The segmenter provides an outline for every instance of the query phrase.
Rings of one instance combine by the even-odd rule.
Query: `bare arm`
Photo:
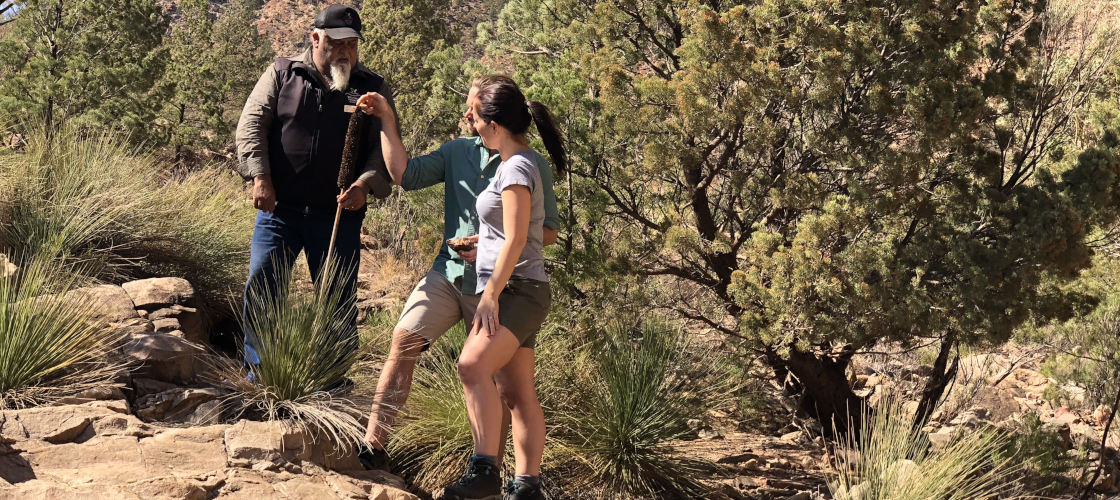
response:
[[[391,178],[394,184],[400,185],[403,174],[407,165],[408,157],[400,137],[395,114],[387,99],[378,93],[367,93],[358,100],[357,104],[366,114],[373,115],[379,118],[381,122],[381,149],[383,157]]]

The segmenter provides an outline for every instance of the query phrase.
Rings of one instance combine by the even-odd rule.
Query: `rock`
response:
[[[195,292],[190,283],[186,279],[171,277],[153,278],[134,281],[123,284],[122,287],[127,293],[135,304],[134,308],[153,310],[177,304],[182,305],[189,305],[193,303]]]
[[[222,423],[222,414],[220,401],[214,400],[199,405],[185,420],[185,422],[194,425],[214,425]]]
[[[1112,414],[1111,408],[1106,405],[1100,405],[1092,412],[1092,420],[1095,425],[1102,427],[1107,423]]]
[[[702,429],[697,433],[698,439],[709,440],[715,440],[722,439],[723,435],[718,432],[714,430],[708,429]]]
[[[872,375],[868,376],[864,382],[864,387],[875,387],[881,385],[883,381],[883,377],[879,375]]]
[[[226,452],[229,464],[236,467],[252,467],[263,462],[265,463],[278,464],[286,458],[296,458],[302,451],[302,436],[298,431],[280,422],[267,422],[241,421],[226,430],[225,435]]]
[[[961,426],[969,428],[976,428],[986,423],[980,415],[986,415],[987,411],[981,408],[979,408],[963,412],[949,422],[954,426]]]
[[[76,289],[66,294],[65,299],[77,305],[81,306],[83,311],[89,311],[91,321],[103,324],[120,323],[139,317],[135,310],[132,299],[121,287],[113,285],[101,285],[97,286]]]
[[[43,441],[53,444],[69,443],[75,440],[84,433],[95,418],[113,414],[110,410],[85,406],[72,405],[61,407],[43,407],[4,412],[5,416],[3,435],[18,440],[26,439]]]
[[[870,377],[866,375],[859,374],[855,376],[853,384],[853,389],[859,389],[864,388],[868,386],[868,382]]]
[[[115,386],[101,386],[87,389],[80,392],[72,396],[62,398],[52,403],[52,406],[71,405],[81,404],[92,401],[117,400],[122,400],[126,398],[120,388]]]
[[[141,396],[159,393],[175,389],[181,387],[175,384],[149,378],[135,377],[132,380],[132,387],[138,397]]]
[[[9,277],[13,275],[18,271],[18,267],[9,261],[8,256],[0,252],[0,278],[5,278]]]
[[[888,469],[887,474],[896,481],[902,482],[912,477],[917,470],[917,466],[914,461],[906,459],[900,459],[891,464],[891,465]]]
[[[940,449],[948,445],[953,440],[956,429],[950,426],[940,428],[937,432],[928,435],[931,445],[933,449]]]
[[[199,406],[205,403],[210,402],[221,396],[221,392],[216,389],[210,388],[197,389],[177,388],[162,392],[141,397],[136,402],[137,409],[136,415],[145,420],[150,421],[187,422]]]
[[[155,332],[147,334],[132,334],[122,349],[125,355],[140,365],[133,371],[135,377],[150,378],[166,382],[185,383],[195,377],[197,368],[196,356],[202,352],[198,347],[172,334]]]
[[[160,325],[159,320],[170,319],[176,320],[177,322],[172,330],[180,330],[187,340],[198,343],[206,343],[209,339],[201,314],[196,308],[176,304],[169,307],[157,310],[150,313],[149,318],[156,323],[157,329]]]
[[[136,438],[149,437],[155,434],[155,428],[141,421],[134,416],[128,415],[122,416],[110,416],[101,418],[95,421],[92,426],[96,435],[100,437],[125,436],[138,437]]]
[[[1081,418],[1066,407],[1063,406],[1056,409],[1053,417],[1052,422],[1059,424],[1071,425],[1072,424],[1081,422]]]
[[[688,419],[686,423],[689,429],[695,432],[699,431],[703,426],[703,422],[699,419]]]
[[[811,492],[803,491],[787,497],[785,500],[812,500]]]
[[[170,333],[175,331],[179,331],[181,327],[178,319],[174,318],[164,318],[151,321],[156,332],[165,333]]]
[[[780,440],[785,443],[792,444],[797,444],[801,442],[804,435],[801,431],[794,431],[787,433],[780,436]]]
[[[145,468],[152,474],[172,474],[180,476],[198,475],[223,469],[227,466],[226,456],[223,444],[223,438],[226,430],[224,426],[211,426],[168,430],[152,437],[140,440],[139,445]]]

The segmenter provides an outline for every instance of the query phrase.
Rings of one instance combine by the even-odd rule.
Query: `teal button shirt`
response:
[[[474,265],[463,261],[446,243],[448,239],[479,234],[479,220],[475,207],[477,196],[490,184],[501,161],[500,155],[491,153],[482,143],[481,138],[459,138],[443,144],[436,150],[426,155],[409,159],[401,181],[402,188],[406,190],[422,189],[443,182],[445,186],[444,240],[432,268],[442,274],[452,283],[459,281],[460,290],[465,294],[476,294],[476,277]],[[534,151],[542,182],[545,213],[544,226],[558,231],[561,227],[553,185],[553,174],[550,166],[540,154]]]

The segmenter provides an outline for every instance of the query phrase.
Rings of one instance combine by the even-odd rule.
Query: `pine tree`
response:
[[[777,0],[762,2],[670,0],[512,0],[488,32],[490,57],[510,59],[531,96],[547,102],[564,118],[576,177],[572,250],[558,280],[576,300],[589,301],[606,280],[637,275],[647,284],[667,282],[661,305],[737,340],[747,351],[765,356],[780,381],[802,395],[802,409],[844,430],[860,401],[848,385],[844,370],[855,351],[890,342],[909,347],[931,344],[941,348],[927,381],[918,419],[925,418],[953,375],[956,345],[1001,343],[1026,319],[1067,316],[1087,299],[1061,286],[1090,264],[1089,232],[1115,221],[1120,165],[1112,142],[1077,149],[1067,136],[1069,121],[1101,87],[1098,69],[1108,51],[1086,46],[1070,55],[1070,35],[1047,2]]]
[[[419,153],[432,145],[440,142],[455,130],[460,105],[446,109],[452,99],[447,99],[445,85],[469,85],[461,71],[465,61],[461,50],[450,47],[451,32],[448,25],[450,0],[403,1],[399,0],[366,0],[361,9],[365,40],[361,45],[359,56],[370,69],[386,77],[393,87],[396,106],[402,127],[402,137],[408,150]],[[467,89],[460,89],[464,96]],[[466,98],[459,97],[460,104]]]
[[[169,96],[162,118],[167,128],[166,145],[173,148],[177,159],[181,160],[183,149],[225,149],[232,146],[232,132],[244,100],[273,56],[267,41],[256,31],[255,18],[259,0],[233,0],[225,4],[219,14],[214,12],[208,0],[185,0],[178,3],[179,12],[166,45],[170,54],[170,62],[162,84]]]
[[[0,84],[0,114],[11,121],[52,130],[65,121],[89,128],[109,128],[122,130],[138,141],[147,139],[160,104],[160,97],[151,91],[164,70],[166,52],[160,47],[168,22],[155,0],[108,0],[97,2],[65,0],[30,0],[22,3],[14,20],[5,27],[4,39],[0,43],[0,73],[5,75]]]

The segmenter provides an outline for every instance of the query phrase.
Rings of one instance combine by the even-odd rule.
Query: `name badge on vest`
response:
[[[345,94],[347,101],[351,105],[355,105],[359,98],[361,97],[362,93],[357,90],[358,89],[350,88],[346,90]],[[346,112],[351,112],[353,111],[352,107],[348,106],[346,107],[350,109],[345,109]]]

